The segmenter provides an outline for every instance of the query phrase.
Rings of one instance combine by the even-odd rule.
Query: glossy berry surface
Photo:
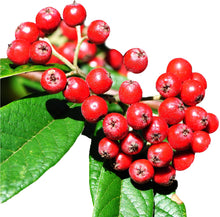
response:
[[[67,80],[65,73],[61,70],[56,68],[51,68],[47,70],[42,74],[41,80],[41,84],[42,86],[47,92],[52,93],[57,93],[61,91],[65,88]]]
[[[146,183],[152,179],[154,175],[154,169],[150,162],[148,160],[144,159],[137,159],[139,160],[135,160],[130,166],[129,170],[129,174],[131,178],[135,183],[142,184]]]
[[[172,147],[173,149],[178,150],[185,150],[189,148],[193,137],[193,132],[186,124],[180,123],[175,125],[174,125],[169,128],[168,133],[168,139],[169,143]]]
[[[111,87],[113,82],[110,74],[105,68],[99,67],[90,71],[86,77],[86,81],[88,84],[93,93],[98,94],[102,94],[109,90]]]
[[[142,138],[135,133],[133,132],[129,132],[127,136],[122,140],[120,144],[121,148],[122,151],[126,154],[131,155],[135,155],[141,152],[142,149],[144,144]]]
[[[76,27],[74,26],[79,25],[83,24],[86,18],[86,11],[83,5],[79,4],[74,1],[72,4],[66,5],[63,11],[63,19],[65,23],[71,27]]]
[[[182,121],[185,115],[185,107],[183,103],[179,98],[175,97],[170,97],[166,99],[160,104],[158,111],[160,117],[164,118],[164,119],[167,123],[169,125],[177,124],[178,122]]]
[[[121,152],[122,153],[120,153],[116,156],[113,164],[113,168],[118,171],[122,171],[127,170],[130,166],[132,162],[132,156],[128,155],[125,154]]]
[[[137,48],[133,48],[129,50],[125,53],[125,54],[123,58],[123,62],[128,71],[130,71],[137,74],[143,72],[146,68],[148,64],[148,58],[146,53],[143,49]]]
[[[161,142],[163,143],[154,144],[150,146],[148,150],[147,157],[150,163],[155,167],[164,167],[170,165],[168,164],[172,161],[173,155],[173,151],[171,146],[166,142]]]
[[[84,62],[88,62],[93,58],[95,57],[97,50],[97,46],[89,41],[88,39],[87,39],[83,41],[81,45],[79,50],[78,57],[79,61]]]
[[[177,76],[181,81],[182,82],[188,79],[191,79],[192,77],[192,67],[190,63],[186,60],[182,58],[176,58],[172,60],[168,63],[168,64],[166,72],[169,74],[173,74]]]
[[[69,101],[76,103],[81,103],[90,95],[90,91],[88,86],[86,82],[81,78],[77,77],[70,77],[67,79],[67,83],[66,87],[63,92],[64,97]]]
[[[59,11],[56,9],[52,7],[47,7],[42,9],[37,13],[36,18],[36,24],[39,29],[47,34],[53,32],[57,28],[61,21],[61,17]]]
[[[168,126],[166,122],[163,118],[155,116],[154,115],[151,123],[148,127],[143,130],[143,135],[146,140],[151,143],[154,144],[162,142],[167,136],[168,130]]]
[[[24,40],[20,39],[16,39],[10,44],[9,45],[7,51],[7,56],[14,64],[19,65],[27,64],[29,60],[30,55],[29,54],[30,47],[30,43]]]
[[[98,145],[98,151],[101,156],[102,157],[106,159],[111,159],[117,156],[119,152],[119,144],[115,141],[113,141],[105,137],[102,139],[101,139]]]
[[[191,106],[193,107],[188,107],[185,112],[185,116],[184,120],[185,124],[186,124],[194,131],[203,130],[208,124],[208,115],[206,111],[202,107],[196,106]]]
[[[181,90],[181,81],[176,75],[164,73],[159,76],[156,82],[156,88],[160,95],[164,97],[164,98],[173,97],[177,96],[180,92]]]
[[[72,41],[64,43],[61,47],[58,48],[58,52],[64,57],[71,62],[73,62],[75,52],[76,44],[75,42],[70,42]],[[61,60],[60,62],[62,63]]]
[[[15,38],[18,39],[22,39],[27,41],[31,43],[32,43],[38,39],[39,35],[39,30],[36,24],[32,22],[23,22],[25,23],[21,23],[17,28],[15,32]]]
[[[127,104],[132,104],[140,101],[142,97],[142,89],[140,85],[137,81],[127,80],[120,85],[119,92],[119,98],[122,103]]]
[[[192,80],[195,80],[199,82],[203,85],[204,89],[208,88],[207,87],[207,82],[205,78],[202,74],[197,72],[193,72],[192,75]]]
[[[95,123],[99,121],[100,119],[106,115],[108,111],[108,107],[106,101],[102,98],[98,96],[94,95],[93,95],[91,96],[90,96],[84,100],[81,107],[81,111],[83,116],[86,120],[87,121],[91,123]]]
[[[88,27],[87,33],[89,41],[96,44],[103,44],[109,36],[110,32],[110,28],[108,24],[105,21],[101,20],[96,20],[92,22],[91,22],[89,26]]]
[[[127,118],[128,125],[132,127],[133,129],[138,130],[144,129],[146,127],[150,124],[153,118],[153,114],[151,108],[146,104],[139,102],[131,105],[130,106],[127,110],[126,116]]]
[[[36,64],[44,64],[48,62],[50,58],[52,53],[52,49],[50,45],[47,42],[43,41],[37,41],[33,43],[32,43],[30,47],[30,57],[33,63],[34,62]]]
[[[219,121],[216,115],[212,113],[209,113],[207,114],[208,124],[205,129],[206,132],[211,133],[215,132],[218,128],[219,126]]]
[[[203,99],[205,95],[205,91],[204,87],[200,82],[195,80],[190,79],[183,82],[181,91],[180,96],[181,99],[184,103],[185,104],[189,106],[193,106],[201,102]]]
[[[113,69],[118,70],[121,66],[123,61],[123,57],[121,53],[118,50],[114,49],[109,49],[106,54],[106,61]]]
[[[192,151],[196,153],[197,152],[203,152],[208,148],[210,143],[211,143],[211,139],[208,133],[203,131],[195,131],[193,134],[193,138],[191,143],[191,147]]]
[[[103,121],[103,129],[106,136],[107,137],[110,139],[115,140],[120,140],[124,138],[127,134],[128,132],[128,126],[127,121],[124,116],[118,113],[111,113],[106,115]]]

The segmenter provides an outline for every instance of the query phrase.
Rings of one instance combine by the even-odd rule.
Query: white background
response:
[[[104,19],[110,26],[111,32],[106,44],[110,47],[117,49],[124,54],[129,48],[139,47],[145,50],[149,58],[149,66],[143,74],[132,76],[132,78],[141,82],[145,96],[157,94],[155,88],[155,81],[160,74],[165,72],[168,62],[174,57],[182,57],[188,60],[193,66],[193,70],[202,73],[208,81],[208,87],[205,98],[200,105],[208,111],[217,114],[220,119],[219,99],[220,47],[220,8],[218,0],[145,0],[134,1],[130,0],[111,1],[95,0],[81,0],[80,3],[84,5],[87,11],[86,25],[95,19]],[[74,145],[58,164],[49,170],[33,184],[5,203],[0,205],[0,215],[6,217],[19,216],[30,217],[62,216],[66,217],[79,216],[91,217],[93,208],[89,191],[89,182],[88,157],[90,141],[85,137],[80,137]],[[192,166],[186,171],[177,173],[178,186],[177,193],[186,205],[188,217],[205,217],[210,216],[215,217],[220,216],[219,209],[219,197],[220,193],[219,182],[220,129],[211,135],[212,141],[210,146],[206,152],[197,155]],[[72,2],[67,0],[59,1],[50,0],[38,1],[22,0],[18,1],[8,0],[2,3],[0,9],[1,34],[0,39],[0,57],[6,57],[7,46],[14,38],[14,31],[21,22],[34,21],[38,11],[47,6],[52,6],[58,9],[61,14],[65,5]]]

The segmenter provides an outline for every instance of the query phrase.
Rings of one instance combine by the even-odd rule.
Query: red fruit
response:
[[[92,43],[87,40],[84,40],[81,45],[79,51],[78,55],[78,59],[83,62],[88,62],[93,58],[95,57],[97,50],[97,49],[96,45]]]
[[[107,115],[106,115],[103,121],[103,130],[107,138],[114,140],[120,140],[124,138],[128,133],[128,126],[127,121],[124,116],[118,113],[111,113]]]
[[[172,147],[173,149],[178,150],[185,150],[189,148],[193,137],[193,133],[191,129],[186,125],[182,123],[178,124],[177,124],[170,127],[168,131],[168,139],[169,143]]]
[[[79,25],[83,24],[86,18],[86,11],[84,7],[81,4],[77,3],[74,1],[72,4],[66,5],[63,11],[63,19],[65,23],[71,27],[76,27],[74,26]]]
[[[182,82],[188,79],[191,79],[192,77],[192,67],[190,63],[186,60],[182,58],[176,58],[172,60],[168,64],[166,72],[169,74],[173,74],[177,76],[180,80]]]
[[[90,91],[88,86],[86,82],[81,78],[77,77],[70,77],[67,79],[67,83],[66,87],[63,92],[64,97],[69,101],[76,103],[81,103],[90,95]]]
[[[91,22],[89,26],[88,25],[87,34],[88,38],[92,43],[99,44],[103,44],[106,40],[108,37],[110,33],[110,28],[108,24],[105,21],[101,20],[96,20],[92,22]]]
[[[123,61],[123,57],[121,53],[118,50],[114,49],[109,49],[106,54],[106,61],[113,69],[118,70],[121,66]]]
[[[123,58],[123,62],[128,71],[130,71],[134,73],[139,73],[143,72],[146,68],[148,64],[148,58],[145,51],[143,49],[137,48],[133,48],[129,50],[125,53],[125,54]]]
[[[58,53],[59,53],[64,57],[71,62],[73,62],[75,52],[76,44],[75,42],[68,42],[64,43],[61,47],[58,48]]]
[[[93,93],[98,94],[102,94],[109,90],[111,87],[113,82],[111,76],[109,72],[104,68],[99,67],[94,69],[89,72],[86,78],[86,81],[88,84]]]
[[[202,108],[198,106],[191,106],[193,107],[188,107],[185,112],[185,116],[184,120],[185,124],[189,126],[193,131],[196,131],[205,129],[208,124],[208,115],[206,111]]]
[[[198,81],[189,79],[189,80],[184,81],[182,85],[181,94],[180,92],[180,97],[184,104],[191,106],[193,106],[201,102],[203,99],[205,95],[205,90],[202,84]]]
[[[133,132],[129,132],[127,136],[122,140],[120,146],[121,144],[121,150],[126,154],[131,155],[135,155],[141,152],[142,149],[144,144],[142,138],[135,133]]]
[[[86,120],[87,121],[91,123],[95,123],[99,121],[100,119],[106,115],[108,111],[108,107],[106,101],[102,98],[98,96],[94,95],[89,97],[84,100],[81,107],[81,111],[83,116]]]
[[[101,156],[102,157],[106,159],[110,159],[114,158],[118,155],[119,151],[119,144],[116,142],[109,139],[105,137],[104,138],[100,140],[98,147],[98,151]]]
[[[121,67],[118,69],[118,73],[124,76],[127,76],[128,72],[128,71],[124,64],[122,63]]]
[[[137,81],[127,80],[120,85],[119,92],[119,98],[122,103],[127,104],[131,104],[136,103],[140,101],[142,97],[142,91],[141,87]]]
[[[155,167],[163,167],[168,166],[171,161],[172,161],[173,155],[173,151],[171,146],[166,142],[161,142],[163,143],[153,144],[153,145],[149,147],[147,155],[147,157],[150,163]]]
[[[15,39],[8,47],[7,52],[7,56],[14,64],[19,65],[27,64],[29,60],[30,55],[29,57],[30,44],[29,42],[21,39]]]
[[[43,41],[37,41],[33,43],[32,43],[30,47],[30,57],[33,63],[34,62],[36,64],[43,64],[47,63],[50,59],[52,53],[52,49],[50,45],[47,42]]]
[[[47,7],[45,8],[40,10],[36,16],[36,24],[38,28],[42,31],[46,33],[52,33],[59,25],[61,21],[61,17],[59,11],[52,7]]]
[[[207,82],[204,76],[201,74],[197,72],[193,72],[192,75],[192,80],[195,80],[199,82],[203,85],[204,89],[208,88],[207,87]]]
[[[157,168],[155,169],[155,173],[153,178],[155,183],[160,184],[158,185],[168,186],[172,184],[175,179],[176,174],[176,170],[171,166],[169,164],[169,166],[161,168]]]
[[[65,88],[67,80],[65,73],[61,70],[56,68],[51,68],[47,70],[42,74],[41,81],[40,81],[42,86],[47,92],[52,93],[52,94],[57,93],[61,91]]]
[[[208,124],[206,128],[204,130],[209,133],[213,133],[214,132],[218,129],[219,123],[219,121],[216,115],[212,113],[208,113],[207,117],[208,119]]]
[[[181,90],[181,83],[180,79],[176,76],[172,74],[170,74],[164,73],[159,76],[156,82],[156,88],[160,95],[164,97],[164,98],[173,97],[177,96],[180,92]]]
[[[164,118],[164,119],[167,123],[169,125],[177,124],[178,122],[182,121],[185,115],[185,107],[183,103],[179,98],[174,97],[170,97],[166,99],[160,104],[158,111],[160,117]]]
[[[146,140],[151,143],[154,144],[162,142],[167,136],[168,130],[168,126],[166,122],[163,118],[155,116],[153,116],[153,119],[151,123],[148,127],[143,130],[143,135]]]
[[[151,108],[146,104],[139,102],[131,105],[130,106],[127,110],[127,114],[126,114],[128,125],[132,127],[133,129],[138,130],[144,129],[146,127],[150,124],[153,118],[153,114]]]
[[[187,150],[187,151],[180,152],[176,152],[174,155],[173,161],[173,165],[176,170],[181,171],[186,169],[190,167],[190,166],[193,162],[195,157],[195,154],[192,152]]]
[[[139,160],[135,160],[130,166],[129,170],[129,174],[130,176],[133,181],[139,184],[143,184],[149,181],[153,178],[154,174],[154,169],[150,162],[148,160],[144,159],[137,159]]]
[[[97,57],[92,58],[88,63],[90,67],[94,68],[99,67],[103,67],[105,64],[105,62],[103,58],[98,56],[95,56]]]
[[[113,164],[113,168],[118,171],[122,171],[127,170],[130,166],[132,162],[132,156],[127,155],[123,153],[119,153],[115,158],[115,160]]]
[[[22,39],[28,41],[30,43],[32,43],[38,39],[39,35],[39,30],[36,24],[32,22],[23,22],[25,23],[21,23],[17,28],[15,32],[15,38],[18,39]]]
[[[193,134],[193,138],[191,143],[191,147],[193,152],[204,152],[208,147],[211,142],[211,139],[208,133],[203,131],[195,131]]]

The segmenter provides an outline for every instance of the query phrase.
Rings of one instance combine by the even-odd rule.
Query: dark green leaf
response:
[[[85,123],[82,121],[79,105],[73,104],[69,107],[61,94],[52,95],[40,94],[42,95],[25,98],[9,104],[1,108],[0,112],[1,124],[0,131],[1,129],[1,148],[0,175],[1,179],[0,186],[0,200],[4,202],[39,178],[45,171],[58,162],[61,157],[66,153],[73,144],[83,129]]]
[[[0,78],[8,77],[24,73],[28,72],[39,71],[44,71],[48,69],[53,67],[58,68],[64,71],[70,71],[70,70],[66,65],[60,64],[39,65],[35,65],[30,63],[25,65],[15,66],[9,59],[5,58],[1,59],[0,60]]]

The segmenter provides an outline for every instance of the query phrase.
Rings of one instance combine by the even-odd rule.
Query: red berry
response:
[[[127,80],[120,85],[119,92],[119,98],[122,103],[127,104],[131,104],[136,103],[140,101],[142,97],[142,89],[138,82],[137,81]]]
[[[88,25],[87,35],[90,42],[97,44],[103,44],[106,40],[108,37],[110,33],[110,28],[108,24],[105,21],[101,20],[96,20],[92,22],[91,22],[89,26]]]
[[[151,108],[146,104],[139,102],[131,105],[130,106],[127,110],[127,114],[126,114],[128,125],[132,127],[133,129],[138,130],[144,129],[146,127],[150,124],[153,118],[153,114]]]
[[[191,147],[193,152],[204,152],[208,147],[211,141],[211,139],[208,133],[203,131],[195,131],[193,134],[193,138],[191,143]]]
[[[213,133],[214,132],[218,129],[219,123],[219,121],[216,115],[212,113],[208,113],[207,117],[208,119],[208,124],[206,128],[204,130],[209,133]]]
[[[169,128],[168,133],[168,139],[169,143],[172,147],[173,149],[178,150],[185,150],[189,148],[193,137],[193,133],[191,129],[186,125],[182,123],[181,123],[174,125]]]
[[[128,71],[124,64],[122,63],[121,67],[118,69],[118,72],[119,74],[127,77]]]
[[[109,90],[111,87],[113,82],[110,73],[104,68],[99,67],[94,69],[89,72],[86,78],[86,80],[89,86],[93,93],[98,94],[102,94]]]
[[[29,60],[30,55],[29,57],[30,44],[29,42],[21,39],[15,39],[8,47],[7,52],[7,56],[14,64],[19,65],[27,64]]]
[[[106,159],[110,159],[114,158],[118,155],[119,151],[119,144],[115,141],[113,141],[105,137],[102,139],[101,139],[98,145],[98,151],[101,156],[102,157]]]
[[[81,107],[81,111],[83,116],[86,120],[87,121],[91,123],[95,123],[99,121],[100,119],[106,115],[108,111],[108,107],[106,101],[102,98],[98,96],[94,95],[89,97],[84,100]]]
[[[188,150],[186,151],[180,152],[176,152],[174,155],[173,161],[173,165],[176,170],[181,171],[186,169],[190,167],[190,166],[193,162],[195,157],[195,154],[192,152]]]
[[[204,76],[201,74],[197,72],[193,72],[192,75],[192,80],[195,80],[199,82],[203,85],[204,89],[208,88],[207,87],[207,82]]]
[[[34,62],[36,64],[43,64],[47,63],[50,59],[52,53],[52,49],[50,45],[47,42],[43,41],[37,41],[33,43],[32,43],[30,47],[30,57],[33,63]]]
[[[181,81],[182,82],[188,79],[191,79],[192,77],[192,67],[190,63],[186,60],[182,58],[176,58],[172,60],[168,64],[166,72],[169,74],[173,74],[177,76]]]
[[[152,179],[154,175],[154,169],[150,162],[148,160],[144,159],[138,159],[131,163],[129,170],[129,174],[132,180],[137,183],[139,184],[143,184],[146,183]]]
[[[88,62],[93,58],[95,57],[97,51],[97,47],[96,45],[92,43],[87,39],[88,40],[84,40],[81,45],[79,51],[78,55],[78,59],[83,62]]]
[[[121,141],[121,150],[126,154],[131,155],[135,155],[141,152],[142,149],[144,144],[142,138],[135,133],[133,132],[129,132],[127,136]]]
[[[124,154],[125,153],[119,153],[115,158],[115,160],[113,164],[113,168],[118,171],[122,171],[127,170],[130,166],[132,162],[132,156]]]
[[[139,73],[143,72],[146,68],[148,64],[148,58],[145,51],[143,49],[137,48],[133,48],[129,50],[125,53],[125,54],[123,58],[123,62],[128,71],[130,71],[134,73]]]
[[[153,178],[154,182],[160,185],[167,186],[171,185],[175,179],[176,173],[176,171],[173,167],[169,165],[169,166],[161,168],[157,168],[155,169],[155,173]]]
[[[67,80],[65,73],[61,70],[56,68],[51,68],[47,70],[42,74],[41,80],[41,84],[44,89],[48,92],[53,94],[61,91],[65,88]]]
[[[128,126],[127,121],[124,116],[118,113],[111,113],[107,115],[106,115],[103,121],[103,129],[106,136],[107,137],[110,139],[115,140],[120,140],[124,138],[128,133]]]
[[[15,38],[18,39],[22,39],[27,41],[31,43],[32,43],[38,39],[39,35],[39,30],[36,24],[32,22],[23,22],[25,23],[21,23],[17,28],[15,32]]]
[[[184,120],[185,124],[189,126],[193,131],[203,130],[208,124],[208,115],[206,111],[202,108],[198,106],[191,106],[193,107],[188,107],[185,112],[185,116]]]
[[[173,151],[171,146],[166,142],[161,142],[163,143],[154,144],[150,146],[148,150],[147,157],[150,163],[155,167],[164,167],[170,165],[168,164],[172,161],[173,155]]]
[[[103,67],[105,64],[105,62],[103,58],[98,56],[95,56],[95,57],[91,59],[88,63],[89,66],[93,68],[99,67]]]
[[[169,125],[177,124],[178,122],[182,121],[185,115],[185,107],[182,101],[178,98],[174,97],[170,97],[170,98],[165,99],[160,105],[158,110],[159,114],[160,117],[164,118],[164,119],[167,123]]]
[[[77,77],[70,77],[67,79],[67,83],[66,87],[63,92],[64,97],[69,101],[76,103],[81,103],[90,95],[90,91],[88,86],[86,82],[81,78]]]
[[[154,144],[162,142],[167,136],[168,130],[168,126],[166,122],[163,118],[155,116],[153,116],[153,119],[151,123],[148,127],[143,130],[143,135],[146,140],[151,143]]]
[[[72,4],[66,5],[63,11],[63,19],[66,24],[72,27],[75,27],[76,25],[80,25],[84,23],[85,20],[87,15],[86,12],[85,8],[81,4],[77,3],[74,1]]]
[[[186,105],[193,106],[201,102],[203,99],[205,95],[205,90],[202,84],[198,81],[189,79],[183,82],[181,91],[180,95],[181,99]]]
[[[42,9],[41,9],[36,16],[36,24],[38,28],[42,31],[46,33],[52,33],[59,25],[61,21],[61,17],[59,11],[52,7],[47,7]]]
[[[123,57],[121,53],[118,50],[114,49],[109,49],[106,54],[106,61],[113,69],[118,70],[121,66],[123,61]]]
[[[58,48],[58,53],[59,53],[64,57],[71,62],[73,62],[75,52],[76,44],[75,42],[68,42],[64,43],[61,47]]]
[[[164,97],[164,98],[173,97],[177,96],[180,92],[181,90],[181,83],[180,79],[176,76],[172,74],[170,74],[164,73],[159,76],[156,82],[156,88],[160,95]]]

